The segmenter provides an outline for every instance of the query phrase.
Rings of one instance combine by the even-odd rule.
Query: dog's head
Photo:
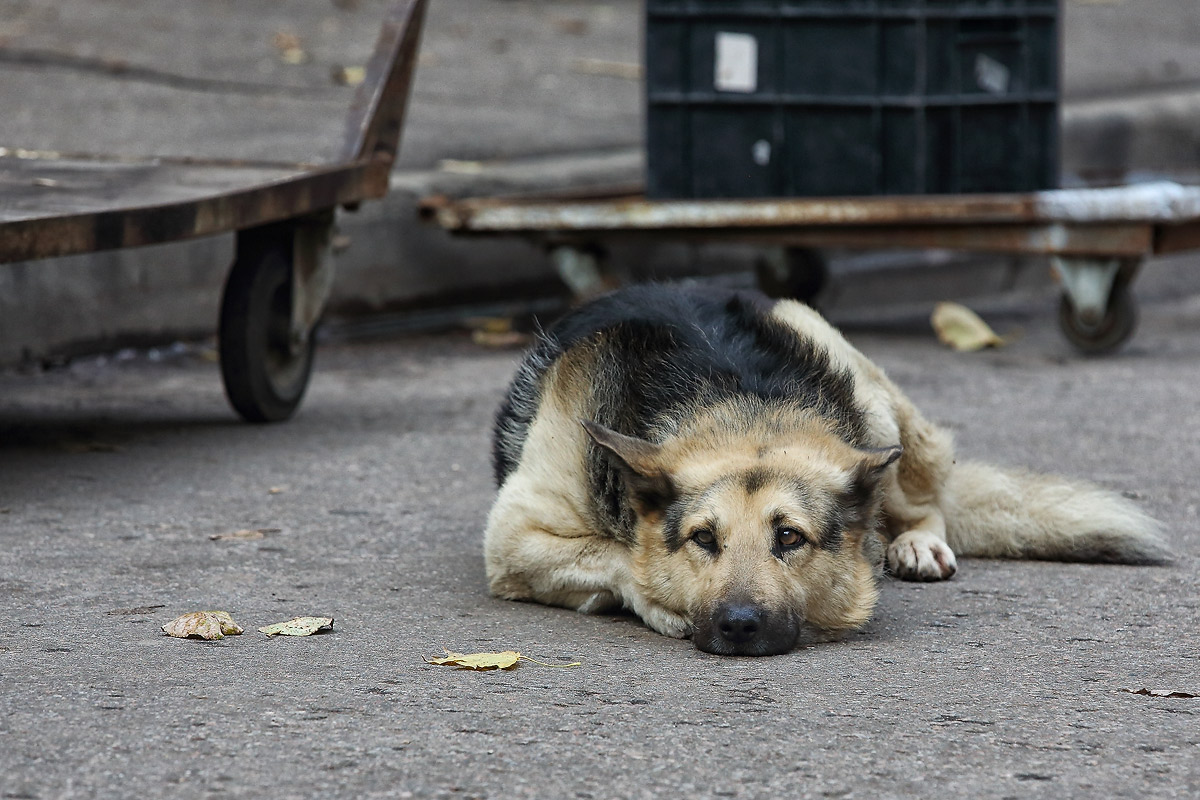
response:
[[[692,622],[694,644],[703,651],[728,655],[774,655],[792,650],[806,628],[837,630],[862,626],[875,607],[879,545],[874,531],[880,503],[877,489],[888,468],[901,454],[900,446],[866,451],[851,447],[817,419],[798,425],[769,425],[769,432],[704,430],[667,437],[661,444],[623,435],[592,423],[585,423],[588,432],[622,474],[629,499],[638,517],[634,571],[645,597]]]

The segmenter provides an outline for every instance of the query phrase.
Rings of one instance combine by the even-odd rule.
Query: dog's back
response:
[[[757,293],[699,289],[684,290],[654,284],[634,287],[602,298],[569,314],[540,337],[521,364],[496,417],[493,462],[497,483],[501,485],[519,460],[526,433],[537,411],[545,371],[568,351],[581,346],[594,350],[595,360],[588,384],[577,389],[588,394],[593,421],[630,436],[650,437],[687,409],[738,396],[801,403],[833,421],[848,443],[861,444],[864,434],[862,410],[854,401],[854,379],[848,370],[834,366],[822,345],[805,339],[770,315],[774,302]]]

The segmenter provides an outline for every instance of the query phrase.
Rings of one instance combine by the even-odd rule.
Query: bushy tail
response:
[[[1121,496],[1088,483],[968,462],[953,466],[941,503],[946,517],[948,543],[958,555],[999,558],[1022,558],[1064,561],[1140,564],[1165,564],[1173,558],[1163,539],[1161,525]]]

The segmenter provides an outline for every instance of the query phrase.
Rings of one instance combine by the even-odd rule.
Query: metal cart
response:
[[[1112,351],[1132,336],[1137,312],[1129,287],[1147,256],[1200,248],[1200,188],[1160,182],[1111,188],[1064,190],[1019,194],[740,200],[652,201],[626,189],[583,196],[451,199],[436,196],[422,202],[421,215],[457,235],[518,236],[547,245],[562,276],[576,290],[599,280],[602,270],[596,242],[620,238],[657,237],[696,242],[736,242],[783,247],[786,255],[778,281],[803,297],[819,285],[822,269],[818,248],[933,248],[1012,254],[1049,255],[1063,287],[1058,324],[1069,341],[1088,354]]]
[[[236,231],[236,255],[223,292],[219,323],[219,350],[223,383],[232,406],[249,422],[279,421],[290,417],[300,403],[308,383],[315,346],[313,331],[334,279],[330,243],[335,210],[385,195],[399,144],[427,0],[396,0],[385,18],[378,41],[345,121],[345,132],[336,162],[319,166],[179,158],[112,158],[0,149],[0,263],[21,261],[170,242]]]

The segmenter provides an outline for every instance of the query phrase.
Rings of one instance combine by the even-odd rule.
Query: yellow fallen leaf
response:
[[[1006,340],[995,333],[975,312],[960,304],[948,302],[941,302],[936,305],[931,318],[931,323],[940,341],[958,351],[966,352],[975,351],[988,347],[1001,347],[1007,344]]]
[[[504,332],[493,332],[485,330],[473,330],[472,335],[472,340],[476,345],[489,348],[522,348],[529,344],[532,339],[530,335],[514,331]]]
[[[489,652],[470,654],[462,654],[445,649],[446,656],[442,657],[426,658],[426,662],[431,664],[448,665],[470,670],[483,671],[497,669],[506,670],[515,667],[519,661],[527,661],[549,667],[567,667],[582,666],[581,662],[574,662],[566,664],[551,664],[527,657],[515,651]]]
[[[510,333],[514,331],[514,318],[505,316],[497,317],[474,317],[465,319],[464,324],[473,330],[483,331],[489,333]]]
[[[226,635],[237,635],[243,633],[243,628],[236,624],[228,612],[220,611],[204,611],[185,614],[162,626],[161,630],[170,636],[177,638],[196,637],[207,640],[220,640]]]
[[[332,618],[306,617],[296,617],[286,622],[278,623],[258,628],[258,631],[265,634],[269,637],[274,635],[295,636],[309,636],[323,629],[331,629],[334,621]]]
[[[331,72],[331,79],[338,85],[354,87],[363,83],[366,76],[365,68],[360,66],[339,66],[333,68]]]
[[[308,59],[308,54],[303,50],[299,37],[292,33],[284,31],[278,31],[272,38],[272,44],[279,52],[280,59],[285,63],[294,65],[305,63]]]

